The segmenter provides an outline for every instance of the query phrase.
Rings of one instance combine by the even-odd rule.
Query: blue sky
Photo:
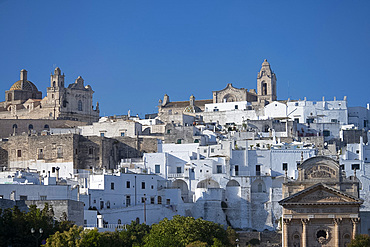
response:
[[[370,67],[370,1],[293,1],[235,0],[225,1],[209,0],[183,1],[171,0],[93,1],[65,0],[61,1],[45,0],[0,0],[0,101],[4,100],[5,92],[18,79],[21,68],[28,70],[28,77],[46,96],[46,88],[50,83],[50,74],[58,65],[65,74],[67,84],[72,83],[80,75],[85,79],[85,83],[91,85],[94,91],[94,102],[99,101],[102,115],[127,114],[128,110],[143,117],[145,113],[157,112],[156,103],[166,92],[172,101],[188,100],[192,93],[198,99],[211,99],[212,91],[223,89],[230,81],[235,87],[252,89],[256,87],[256,76],[264,59],[268,60],[277,76],[277,92],[279,100],[305,98],[312,100],[342,98],[346,95],[350,106],[364,106],[369,103],[370,79],[368,74]]]

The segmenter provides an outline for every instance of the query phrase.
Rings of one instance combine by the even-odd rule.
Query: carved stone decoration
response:
[[[345,247],[348,242],[357,234],[359,226],[359,209],[364,200],[359,199],[358,188],[359,184],[357,180],[347,178],[341,172],[338,162],[327,157],[317,156],[318,157],[309,158],[297,167],[299,172],[297,181],[289,181],[283,184],[283,195],[287,196],[278,203],[283,206],[283,217],[289,217],[293,219],[289,225],[284,225],[283,232],[284,236],[283,247],[300,246],[304,247],[319,246],[332,246]],[[300,245],[297,245],[294,236],[300,236]]]
[[[332,238],[330,229],[326,227],[321,227],[316,230],[315,235],[317,242],[323,245],[328,243],[331,239]]]

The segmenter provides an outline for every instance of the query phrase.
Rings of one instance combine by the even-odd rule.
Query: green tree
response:
[[[218,224],[200,219],[195,219],[192,217],[185,217],[176,215],[171,221],[166,218],[158,223],[153,225],[150,232],[145,239],[145,246],[195,246],[194,243],[199,243],[202,247],[204,242],[207,246],[233,246],[228,237],[228,232]]]
[[[354,239],[346,246],[351,247],[369,247],[370,245],[370,236],[366,234],[359,234],[361,235],[356,235],[355,239]]]
[[[120,234],[120,238],[123,242],[123,246],[142,246],[144,237],[150,232],[150,226],[147,225],[143,223],[144,224],[139,224],[132,220],[131,224],[126,226],[126,230],[121,231],[119,234]]]
[[[42,239],[46,239],[50,235],[59,230],[63,231],[71,227],[72,223],[67,221],[61,222],[63,223],[54,220],[54,213],[52,207],[46,204],[43,210],[37,209],[35,205],[31,205],[27,213],[22,211],[17,207],[0,210],[0,246],[35,246],[35,241],[41,242]],[[44,229],[41,236],[38,232],[40,228]],[[35,236],[31,232],[31,228],[35,229]]]

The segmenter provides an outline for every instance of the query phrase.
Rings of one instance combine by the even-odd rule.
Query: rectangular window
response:
[[[323,132],[323,136],[326,137],[330,136],[330,131],[328,130],[324,130]]]
[[[100,209],[103,209],[104,207],[104,201],[100,201]]]
[[[114,183],[111,183],[111,190],[114,190]]]
[[[55,167],[52,167],[52,173],[55,173],[56,170]]]
[[[122,137],[126,135],[125,134],[124,132],[121,132],[121,135]]]
[[[261,166],[260,165],[256,165],[256,176],[260,176],[261,174]]]
[[[215,151],[213,147],[211,150],[211,153],[215,153],[213,152]]]
[[[343,170],[345,170],[345,165],[340,165],[340,169]]]
[[[204,153],[207,153],[207,151],[208,150],[204,149]]]
[[[222,166],[221,165],[217,165],[217,172],[218,174],[222,173]]]
[[[126,207],[130,206],[131,204],[131,198],[128,194],[126,197]]]
[[[181,167],[177,167],[177,173],[182,173],[182,171]]]
[[[126,188],[130,188],[130,181],[127,181],[126,184]]]
[[[63,158],[63,151],[62,147],[57,147],[57,158]]]
[[[89,147],[89,155],[92,155],[93,153],[93,147]]]
[[[17,157],[22,157],[22,150],[17,150]]]
[[[38,159],[41,159],[39,160],[43,159],[43,149],[38,149]]]
[[[143,183],[141,185],[143,186],[141,186],[143,190],[144,188],[145,190],[145,182],[141,182]]]
[[[146,198],[144,197],[143,198],[142,196],[141,201],[143,204],[146,200]]]
[[[299,123],[299,118],[294,118],[294,122]]]
[[[238,105],[235,105],[235,109],[238,109]]]
[[[105,133],[100,133],[100,136],[103,137],[105,136]]]
[[[307,120],[306,118],[306,123],[309,124],[314,122],[314,119],[312,118],[308,118]]]
[[[156,203],[155,202],[155,198],[153,197],[151,197],[150,202],[152,204]]]
[[[235,175],[238,176],[239,174],[239,166],[237,165],[235,165]]]
[[[288,164],[287,163],[283,163],[282,165],[282,169],[285,171],[289,170],[288,169]]]
[[[167,134],[170,134],[171,130],[169,128],[167,131]]]
[[[40,200],[43,201],[47,200],[47,196],[40,196]]]
[[[20,195],[20,200],[27,200],[27,196],[25,195]]]
[[[352,164],[352,170],[359,170],[360,167],[359,164]]]
[[[170,205],[170,199],[167,199],[166,202],[167,205]]]
[[[160,165],[155,165],[155,173],[160,173]]]

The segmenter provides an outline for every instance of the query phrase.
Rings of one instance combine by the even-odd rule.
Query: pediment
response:
[[[362,203],[362,200],[347,194],[335,189],[322,184],[318,184],[294,194],[287,198],[286,198],[279,202],[282,204],[330,204],[335,203],[342,204]]]
[[[318,190],[301,195],[291,200],[290,202],[305,203],[323,203],[330,202],[328,203],[335,202],[354,202],[354,200],[350,198],[346,197],[342,195],[339,195],[336,193],[331,192],[324,189],[318,189]]]

